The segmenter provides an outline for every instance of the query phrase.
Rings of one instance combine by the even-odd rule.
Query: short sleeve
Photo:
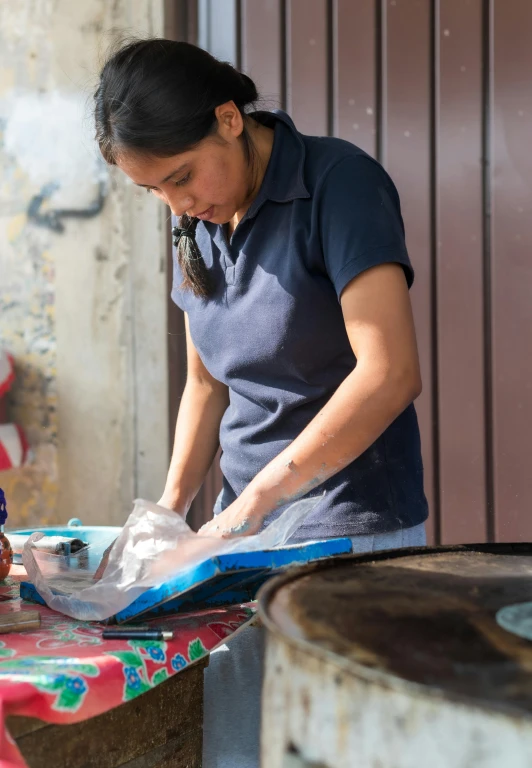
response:
[[[414,274],[407,252],[398,194],[389,176],[379,164],[367,156],[362,155],[343,158],[330,170],[321,187],[319,202],[319,223],[321,240],[326,269],[339,297],[346,286],[353,278],[371,267],[386,263],[398,263],[403,267],[408,285],[412,285]]]

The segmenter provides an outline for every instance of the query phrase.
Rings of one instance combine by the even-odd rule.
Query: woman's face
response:
[[[216,133],[200,142],[194,149],[170,157],[160,158],[124,151],[117,160],[117,166],[136,184],[142,186],[165,202],[176,216],[185,214],[220,224],[230,221],[236,213],[247,207],[250,190],[250,173],[240,137],[243,129],[243,118],[232,101],[214,110],[218,121],[218,129]]]

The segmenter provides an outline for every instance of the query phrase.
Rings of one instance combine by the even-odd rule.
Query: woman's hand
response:
[[[224,538],[230,538],[257,534],[269,509],[264,508],[258,499],[250,501],[244,493],[224,510],[200,528],[199,535]]]
[[[168,492],[165,490],[157,503],[157,505],[174,512],[185,518],[188,510],[188,505],[183,502],[177,493]]]
[[[116,541],[116,538],[108,547],[104,552],[100,563],[93,577],[93,581],[99,581],[102,577],[108,563],[110,553]]]

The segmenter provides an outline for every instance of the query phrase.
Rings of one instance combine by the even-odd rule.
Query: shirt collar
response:
[[[252,113],[252,117],[268,127],[274,128],[274,139],[271,154],[259,192],[247,211],[246,218],[255,217],[263,204],[268,200],[279,203],[285,203],[300,198],[310,198],[304,179],[304,169],[306,149],[301,135],[297,130],[291,118],[284,111],[276,109],[270,112],[260,112]]]

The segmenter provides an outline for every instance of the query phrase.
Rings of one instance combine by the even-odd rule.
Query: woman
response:
[[[188,374],[178,416],[172,460],[160,504],[185,515],[221,444],[223,487],[203,534],[222,536],[254,534],[274,519],[288,503],[305,495],[326,493],[293,539],[298,542],[337,536],[351,536],[356,551],[424,544],[424,522],[427,516],[417,420],[413,404],[422,387],[408,289],[414,277],[407,253],[397,191],[382,167],[354,145],[337,139],[302,136],[286,113],[252,111],[259,94],[250,78],[193,45],[162,40],[129,43],[109,59],[102,72],[95,107],[98,144],[105,159],[170,207],[177,220],[172,298],[185,311]],[[204,766],[257,767],[258,689],[260,682],[260,630],[250,629],[237,637],[226,652],[213,655],[206,680]]]

